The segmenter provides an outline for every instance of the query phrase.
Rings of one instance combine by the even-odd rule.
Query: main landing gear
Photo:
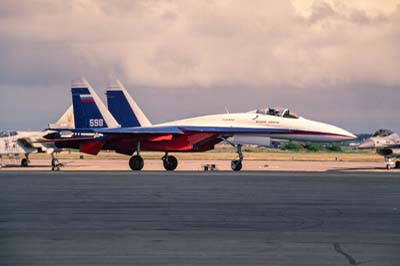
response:
[[[386,157],[386,155],[384,159],[386,164],[386,169],[389,170],[392,168],[393,163],[391,158],[390,157]]]
[[[144,161],[142,157],[140,155],[140,150],[141,152],[140,145],[140,141],[139,143],[138,141],[136,151],[137,149],[137,154],[131,157],[129,161],[129,164],[130,168],[134,171],[139,171],[143,169],[144,165]]]
[[[30,162],[29,157],[29,155],[27,154],[25,154],[25,159],[24,157],[21,161],[21,167],[28,167]]]
[[[166,153],[166,155],[162,157],[163,163],[164,168],[168,171],[173,171],[177,168],[178,162],[178,160],[173,156],[167,154],[169,153]],[[139,155],[135,155],[130,158],[129,163],[130,168],[134,171],[138,171],[142,170],[144,166],[144,162],[143,158]]]
[[[400,169],[400,161],[395,161],[394,163],[393,158],[389,157],[385,157],[386,169],[390,170],[391,169],[392,169],[394,165],[394,168],[399,169]]]
[[[165,156],[162,157],[163,163],[164,168],[168,171],[173,171],[177,168],[178,162],[177,158],[173,156],[168,155],[168,152],[166,152]]]
[[[140,155],[140,142],[138,142],[137,145],[137,154],[131,157],[129,161],[129,164],[130,168],[134,171],[139,171],[143,169],[144,165],[144,161],[142,157]],[[173,171],[177,168],[178,164],[178,161],[176,157],[167,154],[169,153],[167,151],[165,154],[162,158],[164,168],[168,171]]]
[[[53,152],[51,155],[52,156],[51,165],[52,167],[52,171],[60,171],[60,169],[63,165],[63,164],[59,162],[59,161],[55,156]]]
[[[394,163],[393,158],[389,157],[385,157],[386,169],[389,170],[393,168],[394,165],[394,168],[399,169],[400,169],[400,161],[395,161]]]
[[[141,171],[144,166],[144,162],[143,158],[139,155],[135,155],[130,158],[129,163],[130,168],[134,171]]]

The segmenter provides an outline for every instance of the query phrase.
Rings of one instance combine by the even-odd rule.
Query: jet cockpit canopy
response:
[[[394,132],[390,130],[386,129],[380,129],[374,133],[373,136],[374,137],[386,137],[393,134]]]
[[[287,118],[298,119],[299,117],[298,115],[292,112],[287,108],[260,108],[255,111],[255,113],[260,114],[269,115]]]

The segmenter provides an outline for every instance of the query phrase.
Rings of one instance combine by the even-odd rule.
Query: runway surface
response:
[[[0,265],[268,265],[400,265],[400,177],[398,173],[347,173],[245,172],[240,173],[224,172],[205,173],[199,172],[181,172],[177,173],[157,172],[0,172]]]

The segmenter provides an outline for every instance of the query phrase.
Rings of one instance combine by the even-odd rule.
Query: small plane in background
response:
[[[0,167],[4,166],[3,162],[3,157],[15,157],[21,154],[25,155],[20,162],[21,167],[28,167],[30,162],[29,157],[30,153],[44,153],[51,154],[52,158],[51,163],[53,170],[60,167],[60,163],[54,154],[62,150],[55,146],[54,142],[42,142],[43,138],[51,132],[51,130],[46,130],[44,131],[4,131],[0,132]],[[73,108],[72,104],[55,124],[49,124],[49,128],[52,127],[69,129],[74,128]]]
[[[387,129],[380,129],[373,134],[373,136],[362,143],[357,147],[360,149],[375,149],[377,154],[384,156],[384,159],[386,164],[386,168],[389,169],[393,167],[400,168],[400,161],[395,159],[400,158],[400,136],[392,131]]]
[[[216,144],[222,141],[226,141],[235,147],[239,158],[231,161],[231,168],[235,171],[240,171],[242,167],[243,156],[241,150],[242,144],[230,143],[229,138],[250,138],[264,142],[266,138],[271,138],[304,141],[329,142],[353,139],[357,136],[345,130],[332,125],[306,119],[295,114],[285,108],[264,108],[244,113],[232,113],[202,116],[160,124],[152,125],[122,85],[118,83],[107,91],[109,108],[113,112],[114,117],[101,101],[93,89],[86,80],[74,81],[71,88],[75,123],[74,135],[70,138],[64,138],[54,135],[48,136],[50,141],[55,143],[58,148],[76,148],[85,153],[96,155],[102,150],[113,150],[120,154],[133,155],[129,161],[129,165],[132,170],[141,170],[145,164],[141,155],[141,151],[160,151],[166,153],[162,158],[165,170],[175,170],[178,164],[176,157],[168,154],[172,152],[203,152],[213,149]],[[126,112],[126,108],[130,108],[132,112]]]

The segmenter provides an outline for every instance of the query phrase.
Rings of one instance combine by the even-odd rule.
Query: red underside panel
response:
[[[80,150],[81,152],[93,155],[97,155],[104,145],[106,143],[103,141],[90,141],[92,142],[88,142],[80,143]]]
[[[170,135],[157,136],[137,139],[115,139],[112,141],[108,142],[104,148],[112,150],[123,150],[132,151],[136,150],[136,146],[138,141],[140,141],[140,146],[142,151],[182,151],[180,152],[189,151],[200,151],[199,148],[203,151],[204,150],[212,149],[212,145],[208,147],[203,144],[219,142],[220,140],[216,141],[218,135],[214,133],[195,133],[187,132],[183,135],[176,136]]]
[[[152,142],[165,141],[169,141],[173,139],[173,135],[171,134],[166,134],[168,135],[164,135],[152,137],[147,140],[148,141]]]

